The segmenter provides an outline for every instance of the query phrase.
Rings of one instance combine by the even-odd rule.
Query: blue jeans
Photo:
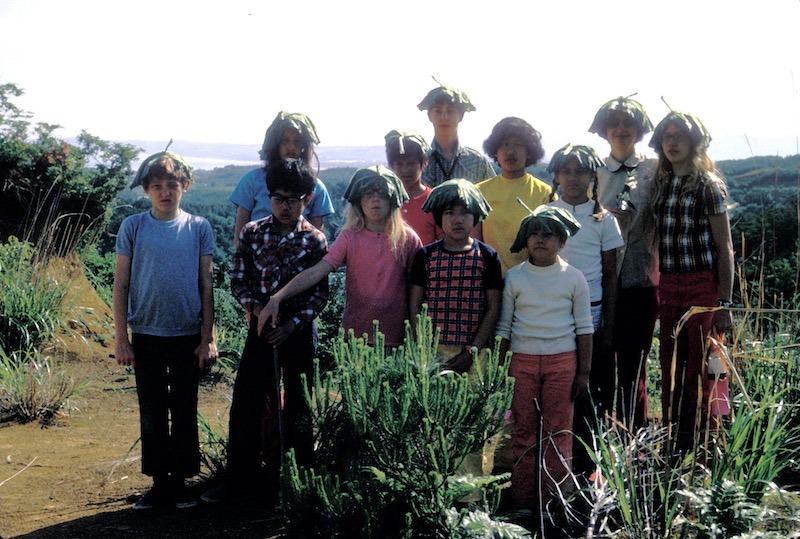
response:
[[[196,475],[200,468],[200,459],[197,420],[197,403],[199,372],[198,361],[193,352],[200,342],[200,335],[173,337],[163,337],[141,334],[132,334],[132,344],[135,356],[135,374],[140,411],[142,455],[142,471],[146,476],[161,477],[170,476],[182,479]]]

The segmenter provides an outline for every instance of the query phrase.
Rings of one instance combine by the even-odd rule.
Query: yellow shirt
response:
[[[490,204],[492,210],[484,220],[482,227],[483,241],[496,250],[500,258],[502,272],[504,276],[507,270],[527,260],[528,254],[524,248],[520,253],[512,254],[509,250],[515,239],[521,222],[530,213],[516,201],[517,196],[532,210],[541,205],[548,203],[551,190],[550,186],[526,172],[525,176],[515,179],[509,179],[499,175],[493,178],[481,182],[476,185]]]

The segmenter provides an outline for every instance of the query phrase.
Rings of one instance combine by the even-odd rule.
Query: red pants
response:
[[[575,351],[552,355],[529,355],[516,353],[512,355],[509,375],[515,379],[512,407],[514,422],[512,442],[514,461],[512,472],[512,493],[516,507],[533,509],[537,507],[538,492],[537,477],[541,480],[542,491],[541,504],[545,509],[550,501],[557,498],[559,486],[565,481],[571,472],[573,406],[571,391],[577,368],[577,359]],[[539,467],[538,456],[539,452],[538,437],[541,419],[543,466]],[[541,409],[541,418],[536,406]]]
[[[660,308],[661,330],[660,360],[662,372],[662,409],[665,422],[678,423],[677,449],[688,450],[693,447],[698,407],[698,401],[704,410],[707,405],[708,397],[702,389],[704,385],[705,355],[706,340],[712,328],[714,316],[712,312],[697,314],[689,318],[678,335],[677,342],[673,338],[674,326],[691,306],[715,307],[719,297],[716,270],[676,274],[662,273],[660,283]],[[675,387],[672,393],[671,384],[673,369],[673,349],[677,349],[674,371]]]

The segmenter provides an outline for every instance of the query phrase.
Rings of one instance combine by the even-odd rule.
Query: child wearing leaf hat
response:
[[[443,238],[422,248],[415,254],[410,276],[410,321],[414,327],[424,302],[428,307],[427,311],[434,327],[440,330],[437,354],[445,369],[461,373],[468,372],[471,379],[479,375],[486,358],[487,348],[491,346],[499,312],[503,282],[498,255],[494,249],[470,236],[474,227],[492,210],[483,196],[472,183],[464,179],[451,179],[435,187],[422,208],[443,230]],[[485,448],[470,453],[457,471],[458,474],[484,475],[484,451],[491,451],[491,444],[486,443]],[[462,499],[462,502],[479,501],[479,493],[475,492]]]
[[[647,374],[646,361],[651,347],[655,324],[658,317],[658,269],[654,219],[651,204],[654,193],[654,177],[657,161],[636,151],[635,144],[641,141],[644,135],[652,130],[652,125],[642,105],[629,97],[621,96],[604,104],[596,114],[589,131],[597,134],[609,142],[611,149],[604,166],[598,170],[597,196],[600,203],[614,215],[619,224],[625,245],[617,254],[619,281],[614,334],[614,346],[617,362],[619,398],[618,414],[630,427],[645,427],[647,420]]]
[[[281,159],[302,159],[311,170],[312,160],[316,155],[314,148],[319,142],[315,127],[310,118],[303,114],[280,111],[267,129],[259,156],[264,163],[263,167],[252,170],[243,176],[228,199],[237,206],[234,233],[234,249],[238,246],[239,232],[247,222],[259,220],[271,214],[272,209],[269,195],[266,185],[266,170],[269,165]],[[334,213],[334,207],[324,184],[317,178],[312,196],[309,200],[303,214],[315,228],[324,232],[324,217]]]
[[[590,395],[576,403],[573,433],[577,436],[573,447],[573,471],[589,476],[595,467],[579,438],[591,446],[591,433],[598,417],[602,417],[613,407],[615,384],[614,374],[616,369],[613,352],[613,334],[616,312],[617,282],[616,250],[624,244],[616,219],[609,211],[604,209],[597,199],[598,171],[604,163],[591,146],[567,144],[554,153],[546,171],[553,174],[553,195],[559,190],[560,198],[549,203],[550,207],[558,207],[570,212],[581,225],[580,232],[569,238],[559,256],[582,272],[589,286],[594,332],[592,366],[590,378]]]
[[[477,110],[465,92],[453,87],[439,84],[436,88],[432,89],[418,105],[419,110],[427,111],[427,115],[434,128],[434,137],[428,163],[423,172],[423,180],[429,187],[434,187],[447,180],[455,178],[464,178],[474,183],[493,177],[495,173],[490,163],[483,154],[469,147],[461,146],[458,135],[458,128],[466,112]]]
[[[551,514],[558,513],[553,506],[559,498],[559,487],[570,473],[574,400],[586,395],[591,367],[593,329],[588,286],[583,274],[558,256],[566,241],[580,229],[580,225],[570,213],[562,208],[542,206],[522,220],[511,251],[527,253],[527,261],[507,271],[497,332],[501,339],[501,358],[508,351],[512,352],[509,373],[515,380],[512,411],[514,421],[512,447],[515,459],[512,474],[512,495],[517,508],[535,511],[538,507]],[[542,497],[538,497],[537,476],[542,483]],[[544,439],[537,439],[540,418]],[[537,454],[542,454],[542,463],[537,462]]]
[[[677,450],[690,451],[696,439],[695,426],[699,403],[704,423],[708,407],[708,385],[700,383],[705,374],[705,342],[710,333],[724,335],[731,327],[731,313],[726,308],[731,306],[734,273],[732,241],[727,210],[727,193],[725,185],[706,151],[712,138],[698,117],[688,113],[672,111],[656,126],[650,144],[659,156],[655,179],[656,193],[653,203],[659,248],[661,337],[660,358],[662,373],[662,403],[666,424],[677,424]],[[691,306],[724,308],[713,312],[698,313],[690,316],[676,338],[672,330]],[[703,388],[702,395],[698,390],[698,383]]]
[[[401,207],[401,211],[403,218],[418,235],[424,245],[435,242],[441,235],[441,229],[435,222],[432,214],[423,211],[422,207],[431,191],[431,187],[422,184],[422,172],[427,164],[429,147],[424,138],[418,132],[392,130],[385,137],[385,148],[387,160],[390,168],[401,180],[409,198]]]
[[[200,472],[200,459],[197,422],[197,394],[200,372],[213,364],[217,356],[213,327],[214,311],[212,276],[213,233],[208,220],[182,211],[180,203],[192,180],[192,167],[184,158],[173,152],[164,150],[145,159],[140,166],[131,187],[142,186],[152,205],[149,211],[129,216],[121,223],[116,242],[116,262],[113,293],[116,362],[134,368],[141,423],[142,472],[153,478],[153,485],[135,505],[134,509],[175,508],[182,509],[197,506],[197,500],[186,491],[184,480]]]
[[[401,218],[400,207],[408,197],[399,178],[385,166],[378,165],[356,170],[343,197],[349,202],[345,209],[345,222],[340,233],[323,259],[315,265],[297,275],[283,288],[274,294],[265,308],[268,314],[265,321],[275,325],[280,303],[310,288],[333,271],[346,265],[345,302],[342,324],[345,331],[352,329],[356,337],[367,335],[369,342],[373,343],[373,321],[377,320],[387,346],[396,347],[403,343],[405,321],[408,317],[408,274],[414,254],[422,245],[417,235]]]

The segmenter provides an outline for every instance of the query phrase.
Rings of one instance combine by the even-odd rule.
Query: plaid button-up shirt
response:
[[[232,293],[251,314],[257,306],[263,307],[272,295],[302,271],[315,265],[327,252],[327,239],[302,216],[298,221],[294,230],[286,236],[279,234],[271,215],[260,220],[249,223],[241,230],[239,248],[234,257],[231,284]],[[307,291],[283,302],[281,306],[280,321],[293,320],[298,328],[307,324],[317,317],[326,304],[328,296],[327,278]]]
[[[428,157],[428,166],[423,170],[422,177],[423,183],[431,187],[435,187],[447,180],[457,178],[463,178],[475,183],[491,178],[497,174],[486,157],[474,149],[458,145],[453,160],[447,161],[435,139]]]
[[[691,176],[672,177],[655,205],[659,245],[660,271],[667,273],[681,273],[714,269],[715,265],[714,255],[716,250],[711,233],[711,229],[708,216],[726,213],[727,195],[723,183],[703,176],[695,189],[684,193],[683,185]]]

